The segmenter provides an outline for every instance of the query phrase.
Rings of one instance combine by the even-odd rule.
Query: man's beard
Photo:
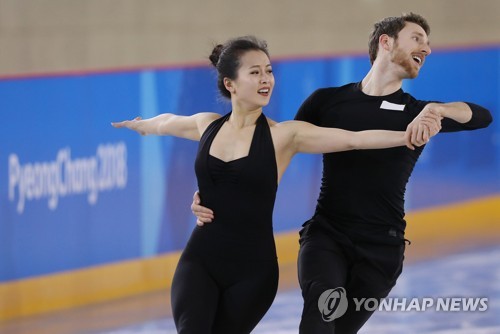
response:
[[[414,64],[413,65],[414,60],[402,51],[396,41],[394,45],[394,49],[391,53],[391,61],[396,64],[401,66],[405,71],[405,73],[409,76],[406,78],[408,78],[412,79],[417,77],[419,72],[418,68],[416,68]]]

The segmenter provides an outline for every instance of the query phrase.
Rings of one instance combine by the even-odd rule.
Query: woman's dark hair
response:
[[[370,35],[369,40],[369,50],[370,62],[373,64],[377,56],[379,39],[381,35],[386,34],[392,38],[397,39],[399,33],[405,26],[407,22],[411,22],[416,24],[423,28],[427,35],[431,34],[430,33],[430,28],[428,23],[426,19],[418,14],[412,13],[404,14],[398,17],[388,17],[380,21],[375,23],[373,30]]]
[[[232,80],[236,80],[238,70],[241,64],[239,59],[247,52],[252,50],[263,51],[269,58],[269,53],[267,47],[267,43],[253,36],[245,36],[232,39],[223,44],[219,44],[214,47],[209,58],[213,66],[217,69],[218,75],[217,84],[219,90],[223,97],[230,98],[231,96],[230,92],[224,87],[224,78],[228,78]]]

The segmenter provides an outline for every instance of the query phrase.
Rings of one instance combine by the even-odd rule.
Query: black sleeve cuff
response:
[[[469,106],[472,111],[472,118],[466,123],[462,125],[468,129],[477,129],[484,128],[488,126],[492,123],[493,119],[490,111],[476,104],[468,102],[464,102]]]

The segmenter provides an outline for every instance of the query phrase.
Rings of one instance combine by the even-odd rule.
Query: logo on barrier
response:
[[[326,290],[320,296],[318,300],[318,308],[322,315],[323,320],[326,322],[330,322],[344,315],[348,307],[348,303],[345,289],[339,286],[338,288]]]
[[[8,160],[8,197],[11,202],[17,201],[16,209],[19,214],[23,214],[27,202],[45,199],[50,210],[56,210],[60,198],[76,195],[86,195],[89,205],[95,205],[100,192],[126,188],[127,181],[127,148],[124,142],[101,144],[97,147],[95,156],[73,158],[69,147],[61,149],[57,152],[55,159],[47,161],[28,161],[22,164],[20,157],[15,153],[10,154]]]

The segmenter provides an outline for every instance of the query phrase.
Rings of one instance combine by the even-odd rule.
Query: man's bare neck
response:
[[[361,89],[366,95],[375,96],[382,96],[389,95],[401,89],[402,85],[402,79],[393,73],[391,76],[391,71],[389,68],[385,68],[385,69],[380,66],[376,66],[374,65],[367,74],[362,81],[361,85]]]

